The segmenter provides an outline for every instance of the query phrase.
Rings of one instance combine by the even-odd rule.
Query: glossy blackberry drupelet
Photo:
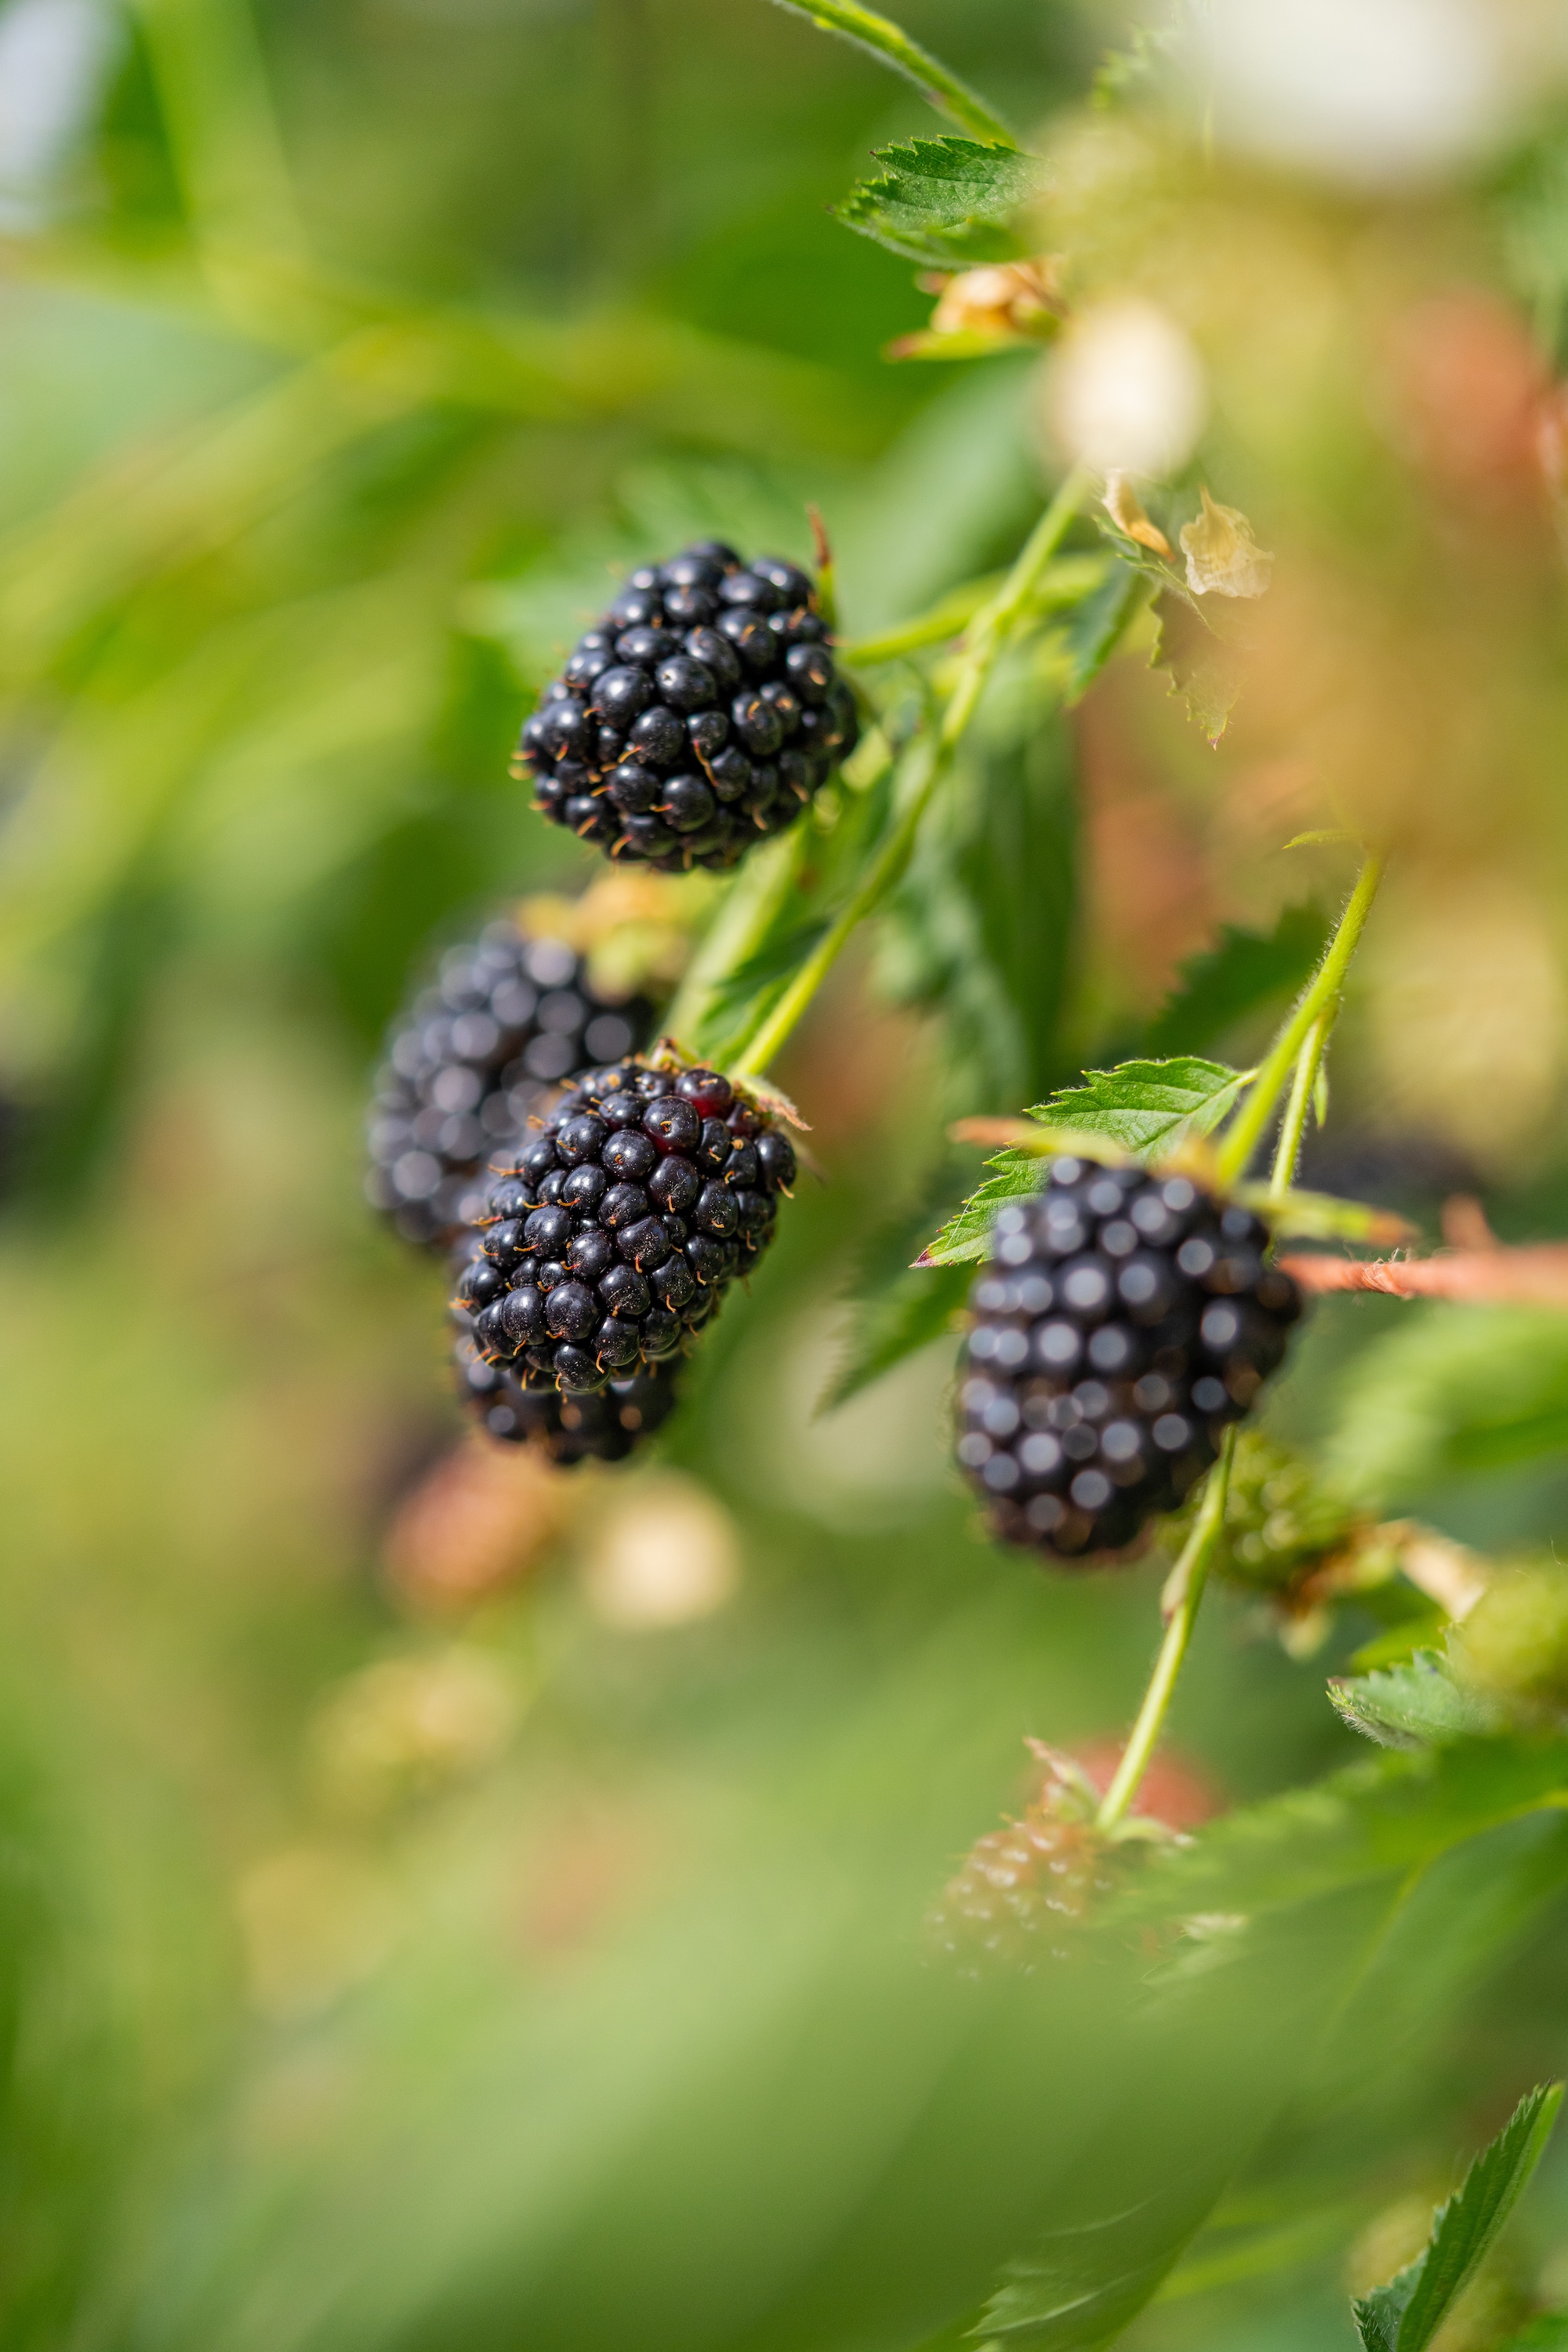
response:
[[[478,1221],[481,1248],[458,1278],[455,1306],[473,1318],[473,1337],[490,1363],[515,1365],[521,1379],[553,1381],[563,1393],[585,1393],[673,1355],[713,1311],[729,1283],[753,1262],[771,1236],[780,1192],[787,1191],[796,1166],[788,1139],[722,1076],[701,1067],[677,1072],[631,1061],[588,1073],[566,1088],[507,1171],[496,1175]]]
[[[389,1032],[385,1059],[377,1074],[368,1129],[371,1164],[367,1195],[411,1242],[441,1245],[479,1213],[489,1179],[488,1163],[518,1138],[550,1090],[572,1071],[639,1049],[651,1034],[655,1008],[644,998],[610,1003],[594,992],[580,959],[561,940],[529,936],[510,920],[497,920],[476,941],[452,949],[442,960],[437,982],[419,993]]]
[[[1247,1412],[1264,1379],[1279,1366],[1301,1301],[1290,1276],[1263,1260],[1268,1231],[1249,1212],[1211,1197],[1186,1178],[1061,1158],[1034,1200],[1005,1206],[994,1220],[993,1255],[970,1294],[973,1318],[959,1392],[959,1460],[985,1502],[996,1534],[1070,1563],[1129,1546],[1151,1515],[1174,1508],[1215,1458],[1224,1425]]]
[[[854,698],[837,671],[810,580],[797,566],[765,557],[745,566],[728,545],[705,541],[661,565],[639,568],[598,625],[584,634],[522,730],[513,772],[531,778],[539,811],[619,860],[644,861],[666,871],[731,866],[752,844],[794,822],[858,740]]]
[[[677,1402],[678,1367],[661,1364],[615,1379],[597,1393],[562,1395],[548,1377],[539,1385],[525,1385],[511,1368],[489,1363],[467,1327],[459,1336],[454,1354],[458,1396],[489,1435],[505,1443],[526,1444],[564,1467],[586,1459],[620,1461],[663,1423]]]

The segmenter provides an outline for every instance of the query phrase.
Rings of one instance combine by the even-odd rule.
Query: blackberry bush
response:
[[[811,582],[795,564],[764,556],[747,565],[722,542],[703,541],[662,565],[638,569],[600,622],[582,637],[522,730],[514,772],[531,778],[540,812],[618,859],[645,861],[666,871],[732,866],[752,843],[792,824],[858,740],[854,698],[837,673]]]
[[[613,1003],[594,988],[583,959],[560,938],[534,936],[511,919],[490,923],[476,941],[453,948],[442,960],[436,983],[421,991],[394,1024],[375,1082],[368,1134],[371,1165],[366,1186],[369,1198],[414,1243],[440,1246],[479,1213],[489,1180],[488,1163],[522,1133],[529,1119],[567,1074],[588,1064],[612,1061],[646,1045],[655,1021],[654,1006],[645,996]]]
[[[472,1319],[472,1337],[489,1364],[513,1366],[524,1385],[552,1384],[564,1394],[586,1394],[673,1356],[713,1312],[731,1280],[748,1268],[771,1237],[780,1192],[787,1192],[796,1167],[789,1139],[756,1102],[712,1069],[664,1067],[636,1060],[589,1072],[566,1088],[513,1160],[492,1182],[477,1223],[483,1239],[458,1283],[456,1306]]]
[[[1060,1157],[1036,1199],[1005,1205],[995,1216],[991,1257],[974,1285],[959,1404],[958,1459],[984,1501],[995,1533],[1063,1560],[1080,1560],[1130,1546],[1152,1515],[1174,1508],[1215,1459],[1224,1426],[1247,1413],[1264,1380],[1279,1366],[1301,1301],[1291,1276],[1264,1261],[1268,1230],[1250,1211],[1209,1195],[1189,1178]]]

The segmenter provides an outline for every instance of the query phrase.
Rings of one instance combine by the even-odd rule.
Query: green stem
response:
[[[826,30],[836,32],[883,59],[911,80],[935,108],[982,142],[1015,150],[1017,142],[1007,126],[974,91],[889,19],[849,0],[779,0],[779,4],[806,17]]]
[[[1279,1202],[1287,1193],[1295,1175],[1307,1118],[1322,1059],[1338,1012],[1338,1000],[1321,1013],[1309,1032],[1297,1058],[1290,1092],[1282,1123],[1268,1187],[1270,1199]]]
[[[793,1031],[852,933],[896,884],[908,862],[921,820],[972,720],[996,661],[1082,500],[1089,477],[1077,467],[1065,478],[997,593],[976,617],[959,661],[958,671],[935,736],[924,735],[913,748],[904,806],[871,867],[769,1015],[734,1048],[738,1074],[759,1076]]]
[[[696,1041],[702,1030],[713,992],[727,973],[745,962],[767,933],[785,899],[795,887],[807,837],[804,831],[793,831],[773,842],[760,845],[726,896],[712,924],[700,943],[662,1021],[663,1032],[678,1042]]]
[[[1167,1622],[1163,1641],[1127,1748],[1097,1816],[1096,1828],[1106,1832],[1117,1826],[1129,1811],[1163,1732],[1223,1525],[1237,1433],[1233,1423],[1226,1431],[1194,1525],[1161,1598]]]
[[[1373,902],[1384,869],[1384,859],[1370,852],[1335,933],[1310,983],[1283,1027],[1219,1144],[1215,1161],[1222,1184],[1233,1183],[1244,1174],[1311,1028],[1338,994]]]

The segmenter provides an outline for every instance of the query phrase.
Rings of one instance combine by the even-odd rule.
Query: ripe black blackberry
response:
[[[524,1381],[552,1380],[563,1394],[584,1394],[670,1358],[710,1315],[734,1275],[748,1268],[771,1237],[780,1191],[786,1191],[796,1168],[789,1140],[758,1105],[712,1070],[662,1068],[632,1060],[581,1076],[566,1088],[507,1171],[496,1174],[478,1220],[481,1245],[458,1281],[456,1307],[472,1318],[473,1338],[489,1363],[513,1365]]]
[[[513,772],[531,778],[539,811],[621,860],[644,861],[666,871],[731,866],[753,842],[791,824],[858,740],[854,698],[837,671],[811,582],[797,566],[763,557],[746,566],[727,544],[703,541],[660,566],[639,568],[599,623],[582,637],[522,730]]]
[[[478,940],[453,948],[442,960],[437,982],[422,991],[394,1024],[375,1084],[368,1131],[371,1161],[366,1193],[408,1240],[442,1245],[478,1213],[489,1181],[488,1163],[521,1135],[531,1115],[563,1077],[585,1065],[614,1060],[647,1042],[655,1009],[645,997],[610,1003],[594,990],[579,956],[560,939],[532,936],[510,919],[489,923]]]
[[[985,1501],[996,1534],[1069,1562],[1127,1547],[1152,1515],[1174,1508],[1215,1457],[1223,1426],[1247,1412],[1264,1379],[1279,1366],[1301,1304],[1294,1281],[1263,1258],[1268,1232],[1250,1212],[1206,1193],[1189,1179],[1059,1158],[1035,1199],[1005,1206],[994,1220],[992,1257],[970,1294],[974,1317],[959,1396],[959,1461]]]
[[[505,1443],[526,1444],[564,1467],[590,1457],[610,1462],[623,1459],[666,1419],[677,1401],[677,1368],[663,1363],[612,1381],[598,1393],[562,1395],[551,1379],[530,1372],[525,1382],[512,1369],[487,1361],[463,1317],[464,1327],[455,1349],[457,1384],[461,1400],[489,1435]]]

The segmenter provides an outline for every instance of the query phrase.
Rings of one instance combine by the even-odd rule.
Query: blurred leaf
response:
[[[1408,1748],[1487,1734],[1500,1727],[1500,1717],[1485,1701],[1456,1683],[1445,1659],[1429,1650],[1417,1650],[1407,1663],[1357,1677],[1330,1679],[1328,1696],[1345,1723],[1382,1746]]]
[[[1054,632],[1054,642],[1063,649],[1068,665],[1063,697],[1069,709],[1080,700],[1117,650],[1142,606],[1147,592],[1138,570],[1119,561],[1113,563],[1100,586],[1076,606],[1067,622]]]
[[[927,1272],[910,1265],[910,1254],[944,1201],[951,1201],[962,1180],[957,1167],[944,1160],[908,1213],[889,1222],[866,1244],[847,1297],[850,1314],[841,1358],[818,1409],[826,1411],[848,1400],[901,1360],[952,1330],[966,1299],[970,1277],[962,1265]]]
[[[1207,625],[1186,599],[1166,588],[1158,593],[1153,606],[1159,628],[1150,667],[1168,671],[1173,691],[1181,693],[1190,716],[1212,744],[1220,740],[1240,689],[1239,670],[1234,653]]]
[[[1326,1466],[1340,1484],[1381,1507],[1415,1495],[1432,1484],[1558,1453],[1568,1440],[1568,1318],[1552,1311],[1522,1307],[1444,1305],[1410,1307],[1408,1321],[1363,1349],[1343,1375],[1337,1392],[1338,1420],[1326,1449]]]
[[[878,149],[875,159],[888,168],[879,178],[858,184],[835,210],[840,222],[904,257],[931,268],[957,269],[1023,257],[1030,248],[1010,226],[1014,216],[1037,199],[1044,184],[1044,167],[1034,158],[958,137],[945,136]]]
[[[1143,1043],[1152,1055],[1172,1055],[1208,1049],[1245,1018],[1297,992],[1317,967],[1329,934],[1328,921],[1315,906],[1303,905],[1283,908],[1271,932],[1264,933],[1228,924],[1220,926],[1217,945],[1182,962],[1178,985],[1150,1024]]]
[[[1227,1112],[1247,1077],[1226,1066],[1194,1055],[1164,1059],[1131,1060],[1108,1071],[1086,1071],[1086,1085],[1057,1092],[1046,1104],[1031,1108],[1026,1115],[1046,1126],[1066,1128],[1085,1134],[1102,1134],[1121,1149],[1136,1156],[1153,1156],[1190,1137],[1206,1135]]]
[[[1234,1197],[1266,1219],[1274,1232],[1281,1237],[1338,1238],[1396,1247],[1417,1238],[1417,1229],[1395,1213],[1358,1202],[1290,1187],[1278,1195],[1268,1184],[1244,1182],[1232,1187]]]
[[[1428,2249],[1392,2282],[1354,2303],[1353,2313],[1365,2352],[1423,2352],[1478,2269],[1541,2159],[1563,2100],[1563,2084],[1542,2085],[1524,2096],[1501,2132],[1474,2161],[1459,2190],[1436,2212]]]
[[[1078,2226],[1050,2232],[1026,2259],[1013,2263],[973,2333],[1025,2352],[1091,2352],[1109,2342],[1149,2302],[1207,2214],[1217,2190],[1211,2181],[1196,2189],[1185,2183],[1125,2209],[1101,2214]]]
[[[1139,1907],[1245,1916],[1294,1905],[1392,1874],[1403,1874],[1495,1824],[1542,1805],[1559,1803],[1568,1784],[1568,1748],[1562,1744],[1471,1739],[1418,1752],[1398,1752],[1351,1765],[1311,1787],[1295,1790],[1219,1820],[1188,1848],[1153,1856]]]
[[[1519,2334],[1510,2338],[1500,2352],[1568,2352],[1568,2313],[1561,2312],[1539,2315]]]

